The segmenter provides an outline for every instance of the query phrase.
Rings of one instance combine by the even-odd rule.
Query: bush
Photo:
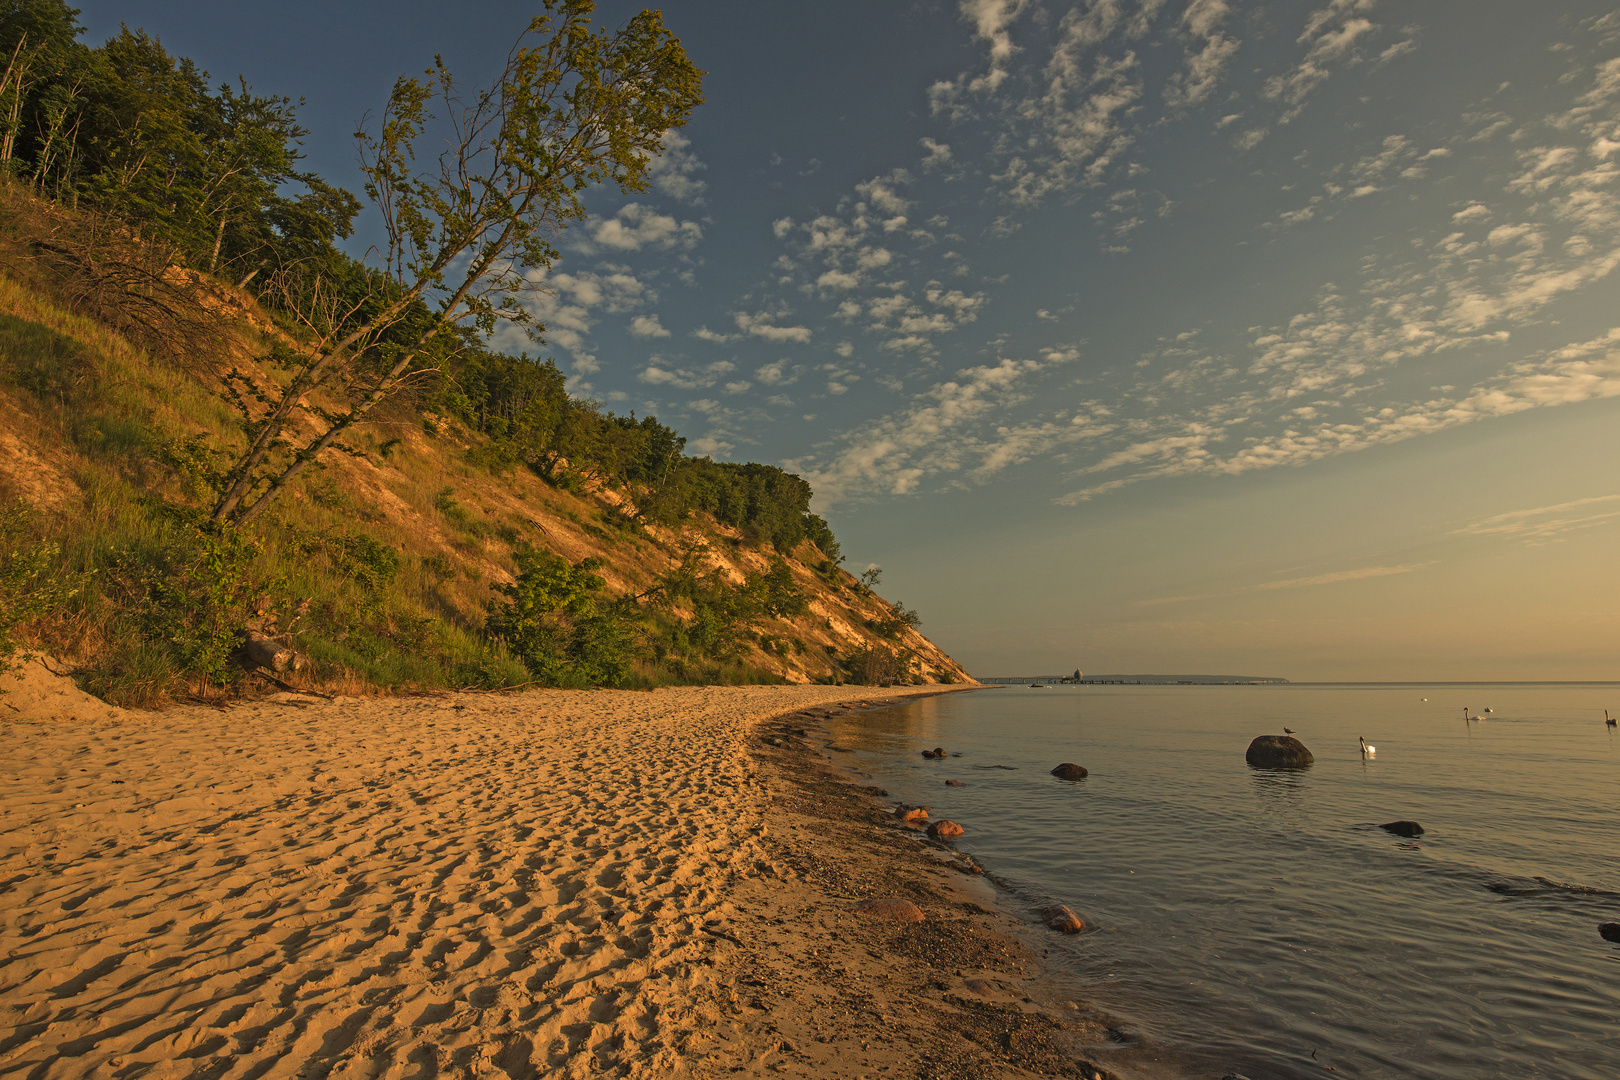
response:
[[[866,625],[876,636],[888,641],[898,640],[907,629],[915,629],[921,626],[920,615],[913,609],[909,609],[897,601],[893,606],[890,615],[884,618],[868,620]]]
[[[620,686],[631,674],[634,645],[633,631],[618,611],[604,607],[599,597],[606,581],[595,572],[603,562],[592,557],[575,564],[553,553],[528,549],[517,552],[518,575],[515,583],[494,587],[507,601],[492,608],[484,629],[522,663],[534,681],[550,686]]]
[[[0,674],[14,670],[29,654],[18,657],[22,644],[17,635],[19,626],[48,615],[77,591],[77,579],[57,573],[61,551],[57,544],[31,536],[34,514],[25,502],[14,501],[0,506]]]

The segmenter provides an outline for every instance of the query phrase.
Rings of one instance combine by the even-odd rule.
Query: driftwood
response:
[[[243,655],[252,666],[279,672],[299,666],[297,654],[291,649],[258,631],[249,630],[245,632]]]

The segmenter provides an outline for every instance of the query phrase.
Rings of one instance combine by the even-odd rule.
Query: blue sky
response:
[[[1620,15],[1610,3],[1503,0],[1328,0],[1242,4],[1220,0],[997,0],[774,4],[711,1],[663,5],[666,21],[707,75],[707,102],[669,143],[650,191],[627,198],[603,192],[567,239],[539,312],[550,325],[548,349],[581,393],[673,423],[697,453],[786,464],[809,477],[855,568],[882,564],[886,593],[920,609],[929,634],[976,671],[1229,671],[1300,678],[1620,678],[1616,526],[1620,526]],[[529,12],[517,3],[430,4],[168,3],[84,3],[91,41],[128,20],[225,79],[241,73],[260,91],[303,97],[311,165],[356,189],[350,133],[399,74],[420,71],[437,52],[466,80],[490,74]],[[616,24],[638,8],[604,3],[599,20]]]

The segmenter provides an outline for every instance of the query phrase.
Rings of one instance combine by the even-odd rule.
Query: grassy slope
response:
[[[406,407],[383,412],[353,440],[354,454],[330,453],[252,532],[252,551],[198,550],[198,532],[173,508],[206,506],[210,495],[198,481],[201,444],[231,450],[243,444],[238,418],[220,392],[219,367],[255,365],[272,324],[240,293],[219,308],[228,356],[190,356],[184,364],[153,357],[101,324],[63,309],[29,278],[27,262],[0,254],[0,500],[20,498],[38,510],[33,529],[58,543],[60,573],[81,585],[71,603],[25,629],[27,636],[79,667],[92,689],[125,704],[154,705],[177,693],[208,696],[221,679],[183,671],[185,653],[253,625],[282,635],[313,661],[295,680],[347,691],[520,683],[525,672],[478,633],[495,583],[512,581],[514,547],[525,542],[576,559],[599,555],[612,594],[638,594],[679,561],[682,548],[700,542],[736,576],[767,566],[770,555],[704,516],[673,529],[626,524],[617,491],[567,493],[522,470],[496,477],[466,461],[478,438],[442,416],[427,421]],[[839,673],[835,658],[874,642],[864,623],[890,612],[841,569],[818,575],[821,554],[806,542],[788,561],[811,602],[807,615],[767,623],[747,656],[725,668],[683,673],[695,679],[821,681]],[[920,635],[908,630],[901,644],[917,650],[924,680],[963,681],[963,669]],[[648,666],[644,682],[668,681],[670,673]]]

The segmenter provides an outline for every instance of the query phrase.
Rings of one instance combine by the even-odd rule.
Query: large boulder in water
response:
[[[1251,767],[1272,769],[1287,768],[1300,768],[1311,765],[1314,761],[1313,755],[1298,739],[1286,735],[1264,735],[1254,738],[1246,752],[1246,761]]]
[[[1380,828],[1393,834],[1407,838],[1413,838],[1424,835],[1425,830],[1418,822],[1409,820],[1399,820],[1381,824]]]
[[[1620,943],[1620,923],[1611,922],[1598,925],[1600,935],[1603,939],[1611,942]]]
[[[1051,771],[1052,775],[1064,780],[1077,781],[1087,777],[1088,772],[1084,767],[1074,763],[1065,762],[1058,765]]]

